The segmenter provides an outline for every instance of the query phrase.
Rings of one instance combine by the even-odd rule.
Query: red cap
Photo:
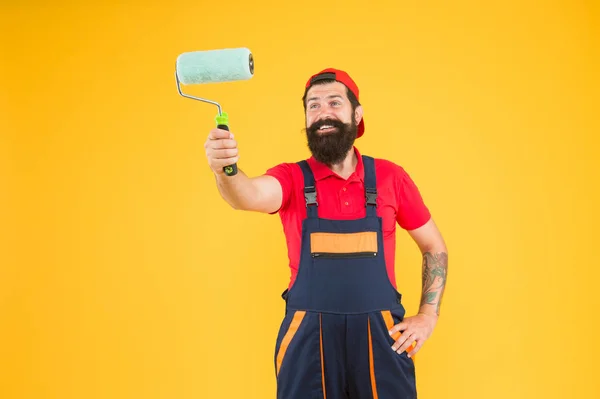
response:
[[[333,79],[345,85],[355,96],[359,101],[359,91],[358,87],[351,77],[344,71],[332,68],[327,68],[312,76],[308,80],[305,87],[307,89],[316,81],[326,79]],[[357,137],[358,138],[362,136],[364,132],[364,118],[362,118],[358,126]]]

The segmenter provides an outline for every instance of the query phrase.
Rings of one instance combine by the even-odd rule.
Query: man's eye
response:
[[[317,104],[311,104],[310,107],[312,109],[316,108],[317,106]]]
[[[330,104],[335,105],[339,105],[341,104],[337,101],[334,101]]]

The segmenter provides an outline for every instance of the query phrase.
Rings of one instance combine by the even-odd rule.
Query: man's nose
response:
[[[324,120],[329,119],[331,120],[335,119],[334,113],[333,113],[331,109],[326,108],[324,109],[322,108],[317,116],[317,120]]]

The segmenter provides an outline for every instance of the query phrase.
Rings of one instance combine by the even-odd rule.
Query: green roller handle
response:
[[[222,114],[216,116],[217,128],[220,129],[224,130],[229,131],[229,129],[228,124],[229,126],[228,115],[225,113],[220,113]],[[232,176],[236,175],[238,171],[237,166],[237,162],[236,164],[230,165],[223,167],[223,169],[224,173],[228,176]]]

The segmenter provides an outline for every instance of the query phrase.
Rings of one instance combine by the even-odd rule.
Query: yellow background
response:
[[[214,123],[215,107],[178,96],[174,79],[175,59],[181,52],[245,46],[254,51],[257,74],[250,81],[185,88],[187,92],[222,101],[240,145],[240,168],[254,176],[277,163],[307,158],[300,98],[307,77],[328,65],[347,69],[359,84],[368,132],[357,144],[363,153],[392,160],[406,168],[418,185],[447,242],[450,253],[449,279],[438,327],[420,352],[417,380],[421,398],[600,398],[598,370],[598,201],[599,11],[595,1],[410,2],[304,1],[289,3],[258,1],[183,2],[174,0],[96,4],[80,2],[2,2],[0,17],[0,218],[0,397],[45,399],[140,398],[272,398],[275,390],[273,348],[284,306],[280,296],[290,277],[279,217],[232,211],[220,198],[204,156],[203,142]],[[397,280],[409,314],[417,311],[420,291],[420,254],[405,232],[398,230]]]

